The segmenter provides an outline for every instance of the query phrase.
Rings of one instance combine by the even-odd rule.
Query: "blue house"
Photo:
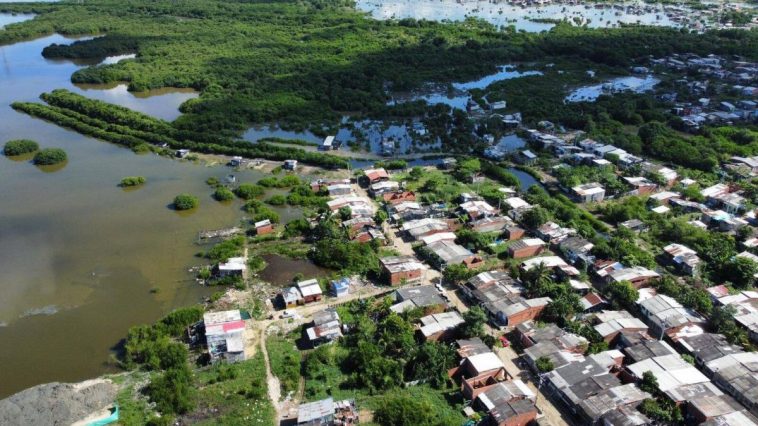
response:
[[[349,294],[350,280],[349,278],[343,278],[339,280],[335,280],[331,282],[331,288],[332,292],[335,297],[340,297],[345,296]]]

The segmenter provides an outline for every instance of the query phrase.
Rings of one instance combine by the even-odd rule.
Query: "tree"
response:
[[[639,298],[639,293],[637,289],[633,287],[631,283],[627,281],[621,281],[619,282],[613,282],[608,285],[606,289],[606,293],[611,301],[614,305],[628,309],[632,309]]]
[[[23,139],[21,140],[13,140],[6,142],[3,152],[6,156],[16,156],[31,153],[36,151],[40,148],[37,142],[30,140]]]
[[[420,347],[413,360],[408,364],[411,369],[409,378],[415,380],[424,380],[432,386],[439,388],[443,387],[448,383],[449,379],[447,372],[455,362],[455,353],[451,346],[429,342],[426,342]]]
[[[261,196],[265,193],[265,189],[259,185],[244,183],[237,188],[235,192],[237,196],[245,200],[250,200]]]
[[[174,413],[181,414],[191,410],[194,406],[194,387],[192,384],[192,374],[187,365],[168,370],[156,378],[152,380],[147,389],[147,393],[160,411],[164,413]]]
[[[178,194],[174,200],[173,205],[176,210],[189,210],[195,208],[199,205],[199,199],[193,195],[187,194]]]
[[[230,201],[234,199],[234,194],[232,191],[225,187],[218,187],[215,191],[213,195],[213,196],[216,200],[221,202]]]
[[[653,395],[657,394],[659,390],[659,385],[656,376],[650,371],[645,371],[643,374],[642,379],[640,383],[640,389]]]
[[[352,216],[352,211],[350,207],[348,206],[344,206],[339,209],[338,213],[342,221],[346,221],[350,219]]]
[[[459,180],[465,180],[478,173],[481,171],[481,164],[478,158],[470,158],[463,160],[459,161],[456,166],[454,172],[456,176]]]
[[[382,225],[388,218],[386,211],[382,210],[378,210],[375,215],[374,218],[374,222],[378,225]]]
[[[67,160],[67,155],[65,151],[59,148],[48,148],[41,150],[35,155],[33,160],[34,164],[39,165],[53,165],[61,163]]]
[[[460,330],[463,336],[467,338],[478,337],[482,337],[484,334],[484,325],[487,321],[487,316],[483,309],[478,306],[474,306],[463,314],[464,324],[460,325]]]
[[[142,176],[127,176],[122,179],[119,184],[120,187],[133,187],[142,185],[146,182],[146,178]]]
[[[439,425],[438,420],[432,406],[425,401],[419,400],[406,395],[399,394],[391,396],[385,397],[374,414],[373,420],[381,426],[426,426]]]
[[[554,365],[551,359],[545,356],[543,356],[538,358],[535,362],[535,364],[537,368],[540,373],[546,373],[551,371],[554,369]]]
[[[548,221],[550,218],[549,214],[547,210],[539,206],[535,206],[527,211],[522,215],[521,220],[522,224],[528,228],[534,229],[538,228]]]
[[[740,256],[735,256],[722,265],[722,278],[733,283],[735,287],[742,289],[749,289],[754,285],[755,281],[754,275],[758,272],[758,263],[749,258]]]
[[[442,273],[444,281],[448,283],[455,284],[459,284],[469,279],[474,276],[476,272],[469,269],[466,265],[462,264],[452,264],[454,265],[449,265],[444,269]]]
[[[582,308],[578,295],[571,293],[567,294],[562,294],[552,299],[545,308],[543,315],[546,321],[553,322],[561,326],[565,325],[565,321],[571,321],[577,312],[581,312]]]
[[[423,177],[424,173],[424,171],[422,167],[416,166],[410,170],[409,174],[409,178],[412,180],[416,181]]]

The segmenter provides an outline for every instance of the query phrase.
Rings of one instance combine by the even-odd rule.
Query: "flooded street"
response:
[[[210,177],[224,178],[231,170],[222,166],[208,167],[151,155],[137,155],[123,148],[78,134],[13,111],[8,104],[15,101],[36,101],[42,92],[63,88],[171,120],[179,115],[178,106],[196,94],[183,91],[156,91],[146,94],[132,94],[120,86],[107,90],[74,87],[69,76],[80,67],[68,61],[48,61],[39,54],[49,43],[67,43],[72,41],[56,35],[0,48],[0,144],[10,139],[25,138],[36,140],[43,147],[61,147],[68,153],[68,163],[56,171],[39,169],[25,159],[0,157],[0,267],[4,271],[0,283],[0,394],[0,398],[36,384],[53,381],[77,381],[107,372],[111,350],[133,325],[154,321],[175,307],[195,303],[213,290],[198,286],[187,269],[203,261],[193,255],[204,249],[194,244],[198,231],[237,225],[243,217],[239,200],[226,205],[214,201],[205,180]],[[182,215],[168,208],[174,196],[184,191],[200,197],[200,207]],[[137,175],[147,177],[146,186],[126,191],[116,186],[122,177]],[[240,182],[253,182],[263,176],[259,171],[235,172]],[[285,206],[280,209],[284,220],[298,213]]]

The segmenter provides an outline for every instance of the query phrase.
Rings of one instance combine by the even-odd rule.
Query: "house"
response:
[[[246,269],[246,259],[243,257],[234,257],[229,259],[225,262],[218,263],[218,275],[222,277],[231,276],[243,276]]]
[[[287,308],[291,308],[303,304],[303,298],[300,292],[297,287],[290,287],[282,290],[279,296],[284,307]]]
[[[677,353],[652,357],[626,366],[625,370],[625,374],[637,381],[642,380],[644,373],[650,371],[657,380],[660,391],[665,393],[683,386],[709,382],[709,379],[695,367],[688,363]]]
[[[509,256],[515,259],[525,258],[535,256],[541,253],[546,248],[546,243],[539,239],[535,238],[526,238],[515,242],[508,247]]]
[[[631,410],[644,400],[653,397],[649,393],[645,392],[640,389],[633,383],[624,384],[597,391],[593,391],[585,398],[579,402],[577,410],[579,414],[579,417],[583,419],[584,424],[607,424],[607,422],[601,420],[605,414],[613,410],[626,409]],[[588,394],[582,389],[579,394]],[[602,374],[600,377],[606,378]],[[599,383],[595,380],[595,384]],[[604,386],[597,386],[601,388]]]
[[[329,151],[337,148],[335,144],[334,145],[335,137],[336,136],[330,135],[324,139],[320,145],[319,144],[318,150],[323,151]]]
[[[521,380],[512,380],[514,381],[496,383],[485,390],[479,393],[474,403],[478,410],[485,411],[488,415],[487,424],[492,424],[498,426],[521,426],[529,424],[535,420],[537,413],[535,408],[536,396]]]
[[[462,213],[467,214],[470,219],[474,220],[482,218],[487,217],[493,216],[498,213],[498,210],[485,201],[481,200],[472,200],[460,204],[459,209]]]
[[[471,222],[470,221],[468,225],[473,231],[482,233],[491,232],[500,232],[506,227],[513,224],[509,219],[503,216],[493,216],[482,218]]]
[[[416,194],[412,191],[396,191],[382,194],[382,198],[385,203],[392,205],[396,205],[405,202],[411,202],[416,201]]]
[[[644,177],[625,177],[622,179],[626,182],[630,189],[629,194],[632,195],[647,195],[652,193],[656,191],[657,185]]]
[[[640,266],[636,266],[634,267],[626,268],[615,270],[609,273],[607,277],[607,282],[615,282],[628,281],[637,289],[649,286],[651,282],[660,278],[660,274],[656,272]]]
[[[389,175],[384,168],[379,168],[375,169],[368,169],[364,171],[364,175],[370,185],[378,182],[387,181],[389,180]]]
[[[520,268],[525,271],[528,271],[535,267],[541,265],[546,268],[551,270],[558,275],[572,277],[576,277],[580,275],[579,270],[572,266],[567,264],[563,259],[557,256],[543,256],[539,257],[536,257],[526,260],[521,263]]]
[[[254,227],[256,231],[256,235],[265,235],[270,233],[274,231],[273,225],[269,219],[264,220],[260,221],[254,223]]]
[[[439,167],[443,169],[450,170],[454,169],[457,163],[456,159],[452,157],[448,157],[442,159],[439,165]]]
[[[331,397],[323,400],[307,403],[300,404],[298,408],[297,426],[333,426],[354,425],[359,423],[359,416],[353,400],[346,400],[335,402]]]
[[[330,283],[332,295],[338,298],[343,297],[348,295],[351,281],[350,278],[345,277],[341,279],[331,281]]]
[[[205,336],[209,354],[213,363],[223,360],[230,362],[244,361],[246,359],[245,346],[245,322],[239,309],[219,312],[208,312],[203,315],[203,323],[205,330]]]
[[[526,211],[532,208],[530,204],[524,200],[518,197],[509,197],[504,200],[505,204],[510,207],[511,211],[508,211],[508,216],[516,220]]]
[[[515,156],[514,160],[518,163],[524,165],[532,165],[536,163],[538,156],[529,150],[525,150],[521,151]]]
[[[314,348],[322,344],[333,342],[342,336],[340,320],[338,313],[332,307],[313,314],[313,322],[312,326],[306,329],[306,335],[310,344]]]
[[[663,248],[665,254],[668,261],[673,265],[682,273],[692,276],[697,274],[701,260],[695,251],[681,244],[672,243]]]
[[[175,152],[175,156],[178,158],[184,158],[190,154],[190,150],[188,149],[180,149]]]
[[[548,297],[528,299],[514,295],[483,305],[485,310],[494,323],[500,326],[516,326],[527,321],[531,321],[539,317],[546,307],[552,300]]]
[[[635,232],[644,232],[648,230],[648,226],[645,223],[638,219],[631,219],[624,222],[619,223],[620,226]]]
[[[414,256],[394,256],[380,259],[382,266],[383,273],[387,278],[389,283],[394,286],[403,283],[421,282],[424,278],[427,267]]]
[[[296,285],[301,294],[303,298],[303,303],[309,303],[313,302],[320,301],[322,297],[322,291],[319,284],[317,279],[309,279],[311,280],[299,281]]]
[[[579,202],[585,203],[598,202],[603,201],[605,195],[605,191],[604,187],[600,184],[595,182],[596,183],[588,183],[573,187],[572,190],[574,198]]]
[[[693,335],[702,334],[707,321],[703,316],[691,309],[685,307],[671,297],[661,294],[643,300],[638,303],[641,314],[650,327],[650,331],[653,336],[661,338],[665,335],[669,337],[672,341],[677,341],[682,338]]]
[[[441,240],[426,246],[428,251],[442,269],[450,265],[463,264],[472,270],[483,263],[483,260],[469,250],[451,241]]]
[[[572,235],[577,234],[575,229],[562,227],[554,222],[550,221],[539,227],[535,232],[536,235],[543,240],[551,244],[557,244]]]
[[[575,264],[579,261],[586,265],[590,265],[594,263],[594,257],[590,253],[594,246],[594,244],[582,237],[577,236],[573,236],[567,238],[558,244],[559,249],[571,264]]]
[[[412,238],[416,240],[422,237],[436,233],[452,231],[450,225],[447,221],[441,219],[427,218],[412,220],[404,223],[400,229]]]
[[[611,345],[615,344],[622,333],[647,333],[648,327],[644,322],[634,317],[628,311],[603,311],[602,314],[597,314],[595,319],[600,322],[593,326],[596,331],[602,337],[604,341]],[[618,315],[610,315],[612,313]]]
[[[668,205],[671,199],[678,199],[682,196],[679,193],[670,191],[663,191],[658,193],[652,194],[648,199],[663,205]]]
[[[285,160],[283,164],[283,169],[292,171],[296,170],[298,162],[297,160],[293,160],[289,159],[291,160]]]
[[[425,316],[419,319],[421,325],[418,331],[424,341],[440,341],[449,340],[455,336],[457,327],[465,322],[459,313],[455,311],[451,311]]]
[[[408,309],[421,308],[428,312],[435,311],[442,312],[447,305],[445,301],[440,295],[439,291],[432,285],[425,285],[423,286],[409,287],[397,289],[393,294],[397,305],[393,305],[393,311],[401,312]]]
[[[329,185],[326,187],[330,197],[335,197],[347,195],[352,195],[352,186],[348,183],[337,183]]]
[[[592,292],[588,293],[580,299],[580,303],[585,313],[592,312],[597,312],[602,310],[608,307],[609,305],[608,301],[603,298],[595,293]]]
[[[505,230],[503,235],[508,241],[512,241],[520,239],[525,235],[525,230],[517,226],[508,226]]]
[[[376,198],[383,195],[387,193],[391,193],[399,191],[399,183],[395,181],[380,181],[371,184],[368,191],[370,196]]]

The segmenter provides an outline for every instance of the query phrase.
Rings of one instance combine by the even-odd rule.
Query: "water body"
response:
[[[133,54],[128,54],[112,56],[106,57],[101,63],[102,65],[106,65],[115,64],[128,59],[134,59],[136,58],[136,54],[132,53]]]
[[[222,205],[211,198],[211,189],[203,182],[209,177],[224,178],[231,171],[224,166],[209,167],[148,155],[136,155],[126,149],[72,132],[12,110],[8,104],[15,101],[36,101],[40,93],[62,87],[97,98],[107,91],[77,88],[70,83],[70,75],[80,67],[68,61],[49,61],[40,56],[43,48],[52,43],[67,43],[68,39],[58,35],[0,47],[0,144],[9,139],[32,138],[43,147],[62,147],[68,152],[68,164],[56,171],[38,169],[26,159],[0,157],[0,267],[3,272],[0,289],[0,398],[32,385],[53,381],[76,381],[105,373],[112,348],[132,325],[153,322],[174,307],[195,303],[211,291],[196,284],[188,268],[200,261],[192,256],[203,248],[194,244],[198,231],[237,225],[243,217],[240,201]],[[149,113],[169,119],[177,114],[178,101],[165,95],[142,98],[122,93],[119,102],[131,106],[150,103]],[[200,197],[200,208],[181,215],[167,207],[175,195],[184,191]],[[122,176],[144,175],[148,182],[143,188],[125,191],[116,186]],[[253,182],[263,176],[259,171],[236,171],[239,182]]]
[[[173,121],[180,116],[179,106],[186,101],[200,96],[195,90],[186,88],[163,88],[140,92],[129,92],[127,84],[113,84],[109,85],[95,84],[81,84],[75,86],[75,91],[87,97],[122,106],[138,111],[169,121]]]
[[[535,22],[534,19],[569,20],[576,25],[586,25],[593,28],[602,27],[614,27],[620,24],[632,24],[636,23],[660,26],[681,26],[675,19],[668,16],[661,5],[646,5],[641,2],[629,2],[624,5],[634,5],[637,9],[633,11],[615,9],[608,6],[600,8],[588,7],[584,5],[564,5],[560,4],[541,6],[520,7],[507,4],[485,1],[468,1],[460,3],[454,0],[358,0],[356,4],[358,9],[368,12],[376,19],[398,19],[409,18],[439,21],[462,21],[469,17],[476,17],[497,26],[506,26],[513,25],[518,31],[539,32],[548,30],[555,25],[547,22]]]
[[[262,280],[283,287],[291,285],[295,277],[301,276],[305,279],[318,278],[328,276],[332,271],[318,266],[314,264],[309,260],[299,259],[292,259],[287,257],[276,255],[263,255],[262,258],[266,261],[267,266],[259,275]]]
[[[321,143],[324,139],[315,135],[309,131],[303,131],[303,132],[283,130],[276,125],[270,125],[268,126],[259,126],[248,129],[243,135],[242,138],[247,141],[254,142],[264,138],[275,138],[301,140],[315,144]]]
[[[7,25],[20,22],[26,21],[34,18],[35,15],[31,14],[0,14],[0,29],[3,29]]]
[[[652,90],[660,81],[658,78],[649,75],[644,77],[637,77],[633,76],[617,78],[601,84],[581,87],[571,92],[564,100],[568,102],[577,102],[594,101],[603,94],[609,94],[626,91],[631,91],[637,93],[641,93]]]
[[[511,173],[516,176],[520,183],[520,191],[527,191],[531,186],[537,185],[544,188],[542,184],[532,176],[525,172],[515,168],[507,168],[507,171]]]

